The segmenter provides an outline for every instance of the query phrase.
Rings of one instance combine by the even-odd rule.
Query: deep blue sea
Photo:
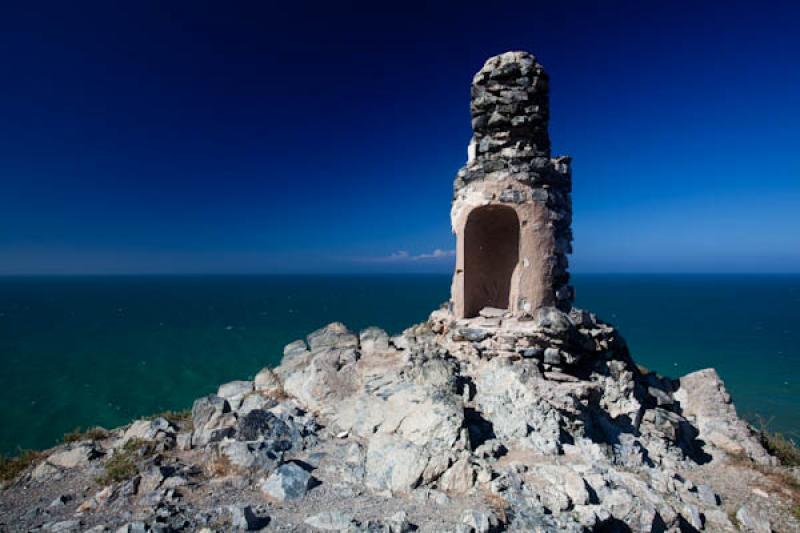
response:
[[[50,447],[72,428],[98,425],[113,427],[138,416],[191,406],[192,399],[216,390],[217,385],[228,380],[252,377],[261,367],[277,365],[285,344],[333,320],[343,321],[354,330],[374,324],[395,333],[424,318],[448,297],[450,277],[446,275],[388,276],[232,276],[0,278],[0,452],[10,454],[21,448]],[[800,437],[800,276],[666,275],[576,275],[577,304],[620,328],[639,364],[674,377],[704,367],[716,367],[726,382],[740,412],[748,417],[763,416],[773,429]]]

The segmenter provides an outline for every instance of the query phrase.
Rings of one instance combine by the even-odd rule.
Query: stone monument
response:
[[[473,135],[468,150],[468,162],[456,174],[451,214],[452,227],[457,239],[456,264],[452,285],[452,310],[457,318],[474,317],[485,307],[507,309],[514,317],[529,314],[541,307],[555,307],[569,311],[573,297],[573,290],[569,283],[567,254],[571,253],[571,174],[569,157],[551,157],[548,123],[549,115],[548,76],[534,56],[526,52],[509,52],[489,59],[474,77],[471,89],[471,110]]]

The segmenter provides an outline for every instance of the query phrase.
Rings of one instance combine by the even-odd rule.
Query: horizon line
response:
[[[5,278],[88,277],[225,277],[290,276],[327,276],[331,277],[372,276],[422,276],[426,275],[447,276],[453,276],[451,272],[429,271],[403,272],[393,271],[355,272],[290,272],[275,271],[271,272],[115,272],[57,273],[0,273],[0,279]],[[569,273],[573,275],[700,275],[729,276],[744,275],[748,276],[761,275],[800,275],[800,271],[641,271],[579,271]]]

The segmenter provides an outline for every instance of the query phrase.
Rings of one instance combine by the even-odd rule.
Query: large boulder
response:
[[[86,465],[92,460],[102,455],[92,444],[79,444],[56,452],[50,455],[47,459],[47,463],[58,467],[70,469]]]
[[[375,327],[370,327],[360,332],[359,337],[361,353],[365,356],[378,355],[390,351],[389,335],[382,329]]]
[[[294,463],[287,463],[278,467],[267,479],[262,481],[260,485],[261,491],[270,498],[280,501],[292,501],[302,499],[311,487],[312,477],[305,469]]]
[[[560,412],[548,399],[558,397],[551,392],[558,386],[554,383],[544,380],[535,362],[526,359],[513,365],[505,358],[495,358],[479,369],[476,378],[476,390],[475,403],[480,413],[491,425],[498,438],[507,442],[515,442],[524,447],[537,449],[544,453],[557,453],[561,449],[563,433],[563,418]],[[568,389],[564,388],[564,392],[569,394]]]
[[[357,374],[355,363],[358,358],[358,352],[351,348],[343,349],[331,348],[313,354],[307,365],[286,376],[284,383],[284,389],[287,394],[297,399],[307,408],[313,411],[325,414],[334,412],[337,403],[355,392],[357,385]]]
[[[705,443],[705,451],[714,457],[719,456],[720,452],[736,456],[743,454],[759,464],[775,464],[776,460],[768,454],[759,441],[754,431],[737,416],[735,408],[722,380],[714,369],[705,369],[688,374],[680,379],[680,387],[673,395],[679,403],[683,416],[690,420],[699,431],[698,439]]]
[[[307,338],[308,345],[313,352],[335,347],[343,349],[348,348],[358,348],[358,337],[348,330],[346,326],[339,322],[334,322],[309,334]]]
[[[244,416],[238,419],[237,424],[236,439],[244,441],[252,441],[261,440],[278,441],[285,440],[291,445],[293,438],[292,432],[287,424],[273,413],[260,409],[256,409],[249,412]]]
[[[158,417],[152,420],[138,420],[131,424],[129,428],[125,431],[121,440],[123,443],[133,439],[138,439],[148,441],[162,440],[174,436],[176,431],[175,426],[162,417]]]
[[[253,391],[254,385],[252,381],[237,380],[220,385],[218,389],[217,396],[221,397],[227,400],[235,411],[241,404],[244,397]]]
[[[413,384],[406,384],[386,389],[380,389],[371,393],[362,392],[353,398],[341,403],[333,419],[340,429],[350,431],[362,436],[368,436],[376,430],[385,433],[395,433],[407,440],[419,445],[440,446],[444,448],[451,448],[460,437],[464,419],[463,403],[460,397]]]
[[[226,399],[216,395],[210,395],[196,399],[192,408],[193,433],[192,440],[192,446],[204,446],[209,443],[216,442],[233,435],[237,417],[232,413],[231,407]]]
[[[379,433],[371,437],[367,450],[365,484],[370,488],[380,493],[386,494],[407,493],[419,485],[430,456],[424,448],[398,436]]]

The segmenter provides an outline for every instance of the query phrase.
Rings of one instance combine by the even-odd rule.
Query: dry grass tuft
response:
[[[234,468],[227,456],[223,455],[216,455],[206,466],[206,472],[209,477],[226,477],[234,472]]]
[[[94,427],[83,431],[79,428],[67,433],[63,437],[63,441],[66,443],[76,442],[89,440],[92,441],[102,440],[108,437],[109,432],[103,428],[99,427]]]
[[[43,456],[42,452],[31,450],[21,450],[17,456],[10,458],[0,454],[0,480],[5,481],[10,481],[14,479],[27,468]]]
[[[187,431],[192,429],[192,414],[191,409],[184,409],[182,410],[168,410],[146,417],[146,419],[150,420],[161,417],[183,430]]]
[[[779,432],[773,432],[768,429],[772,419],[768,420],[757,414],[756,419],[759,436],[761,443],[768,452],[775,457],[785,466],[800,466],[800,449],[795,441]]]

